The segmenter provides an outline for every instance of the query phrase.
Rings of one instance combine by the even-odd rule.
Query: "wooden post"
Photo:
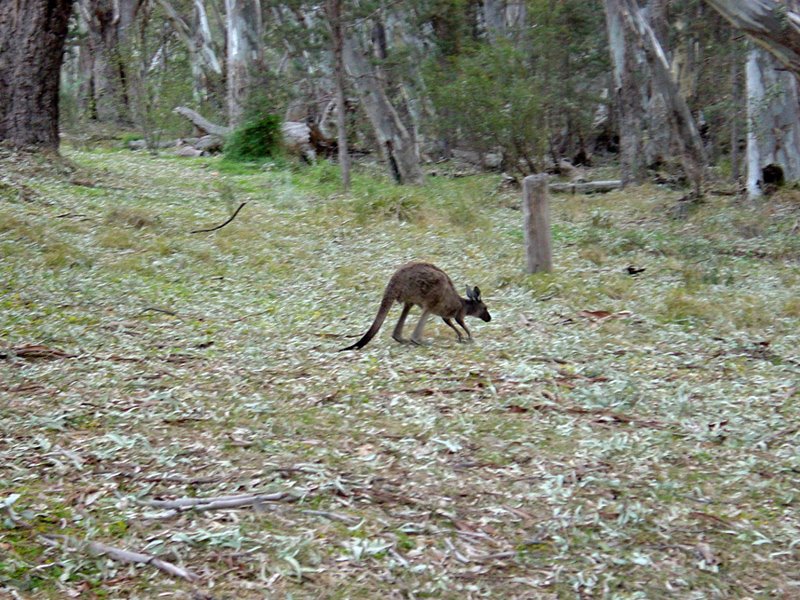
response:
[[[523,182],[523,198],[522,207],[524,218],[524,233],[527,262],[526,272],[530,274],[540,272],[550,272],[552,268],[551,239],[548,190],[547,182],[548,177],[545,173],[526,177]]]

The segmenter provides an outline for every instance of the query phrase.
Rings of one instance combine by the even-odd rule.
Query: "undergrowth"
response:
[[[341,194],[337,167],[323,162],[305,168],[274,160],[235,164],[212,157],[185,161],[120,152],[66,149],[81,178],[31,168],[3,180],[0,201],[0,590],[19,597],[234,597],[374,598],[395,593],[411,597],[611,597],[620,598],[793,597],[798,587],[798,388],[800,333],[799,203],[790,190],[755,204],[714,197],[679,219],[672,210],[680,193],[648,186],[596,196],[553,196],[554,273],[524,274],[519,192],[502,188],[496,177],[430,178],[424,186],[396,187],[364,166],[353,173],[352,193]],[[397,310],[362,352],[338,353],[369,327],[391,272],[408,260],[430,260],[448,271],[457,286],[479,285],[493,317],[491,323],[471,322],[475,344],[457,344],[449,327],[430,320],[425,330],[430,347],[399,346],[389,336]],[[153,501],[251,494],[287,494],[238,508],[168,512]],[[150,563],[134,566],[88,552],[91,541],[159,557],[197,575],[195,583],[172,577]],[[221,225],[245,201],[237,218],[215,231],[191,233]]]

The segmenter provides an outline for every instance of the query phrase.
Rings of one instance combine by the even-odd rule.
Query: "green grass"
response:
[[[553,196],[554,273],[525,275],[518,193],[501,189],[496,177],[432,178],[422,187],[396,187],[367,167],[355,169],[351,194],[341,194],[335,165],[231,164],[216,158],[176,160],[126,152],[64,150],[92,187],[71,184],[63,172],[37,166],[9,172],[0,193],[0,378],[0,503],[15,493],[14,514],[43,534],[64,534],[158,556],[201,575],[196,585],[169,576],[150,566],[132,567],[42,539],[0,515],[0,588],[26,598],[133,597],[197,593],[216,598],[373,598],[391,594],[439,598],[607,597],[622,598],[793,597],[798,587],[798,374],[800,370],[800,248],[795,229],[800,207],[793,191],[755,205],[711,197],[681,221],[669,217],[679,193],[646,186],[599,196]],[[435,261],[459,287],[479,284],[494,320],[470,323],[476,343],[460,346],[444,323],[428,322],[429,347],[400,346],[390,339],[394,311],[379,335],[360,353],[337,353],[369,326],[393,269],[411,259]],[[299,501],[167,516],[139,501],[241,494],[252,491],[297,493]],[[7,350],[37,344],[64,351],[68,358],[25,358]],[[213,233],[189,233],[224,222],[241,202],[248,202],[234,221]],[[629,265],[647,269],[635,279],[625,272]],[[702,562],[707,549],[719,564]]]

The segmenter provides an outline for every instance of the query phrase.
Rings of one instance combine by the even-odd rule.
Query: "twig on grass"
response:
[[[78,551],[86,549],[93,554],[106,556],[114,561],[146,565],[150,565],[172,576],[181,578],[190,582],[197,582],[201,578],[192,572],[167,561],[158,558],[152,555],[125,550],[99,542],[91,541],[85,542],[69,536],[60,534],[45,534],[37,532],[31,524],[19,518],[9,506],[1,506],[11,523],[32,533],[41,541],[51,546],[60,546],[67,550]]]
[[[170,575],[192,582],[199,580],[199,576],[192,572],[167,561],[158,558],[152,555],[124,550],[98,542],[89,542],[86,545],[91,553],[106,556],[116,561],[138,564],[151,565],[164,572]],[[48,537],[62,540],[66,543],[80,547],[81,543],[67,536],[57,535],[52,535]]]
[[[248,202],[242,202],[239,206],[234,212],[231,217],[221,224],[217,226],[211,228],[195,230],[188,232],[192,234],[207,232],[212,232],[220,229],[224,227],[235,219],[239,212]]]
[[[341,522],[352,525],[357,524],[360,520],[357,518],[346,515],[328,511],[316,510],[312,510],[302,510],[301,513],[313,516],[318,516],[332,520]]]
[[[278,492],[270,494],[245,494],[229,496],[223,496],[208,498],[181,498],[174,500],[156,500],[138,501],[143,505],[155,508],[161,508],[171,510],[164,516],[170,516],[191,510],[196,511],[227,509],[258,505],[267,502],[292,502],[297,500],[298,496],[285,492]]]

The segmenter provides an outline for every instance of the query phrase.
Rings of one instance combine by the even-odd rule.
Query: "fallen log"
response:
[[[603,193],[622,188],[622,182],[619,180],[607,180],[605,181],[600,181],[576,183],[553,183],[548,186],[549,191],[555,193],[587,194],[594,193]]]
[[[226,136],[232,130],[228,127],[217,125],[209,121],[195,111],[186,107],[179,106],[174,109],[174,112],[190,120],[201,132],[222,137]]]

